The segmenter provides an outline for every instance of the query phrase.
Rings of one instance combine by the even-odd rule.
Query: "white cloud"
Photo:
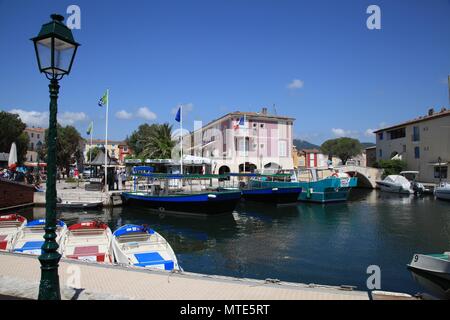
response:
[[[143,107],[139,108],[136,114],[137,117],[147,120],[155,120],[157,117],[155,113],[151,111],[146,107]]]
[[[63,112],[58,118],[58,122],[62,125],[73,125],[75,122],[84,121],[88,118],[84,112]]]
[[[357,137],[358,135],[358,131],[347,130],[340,128],[332,128],[332,133],[337,137]]]
[[[132,113],[130,113],[124,110],[117,111],[115,115],[117,119],[126,120],[132,119],[133,116]]]
[[[20,109],[13,109],[8,111],[11,113],[18,114],[20,118],[25,124],[29,126],[44,127],[48,126],[48,112],[30,111],[28,111]]]
[[[303,88],[304,84],[304,81],[303,81],[299,79],[295,79],[287,85],[287,88],[290,89],[298,89]]]
[[[371,128],[367,129],[364,133],[364,135],[367,137],[373,137],[375,136],[374,131],[377,129],[372,129]]]
[[[182,104],[183,108],[183,113],[189,112],[193,110],[193,103]],[[178,104],[176,107],[172,108],[171,112],[174,116],[177,113],[179,108],[180,108],[181,104]]]

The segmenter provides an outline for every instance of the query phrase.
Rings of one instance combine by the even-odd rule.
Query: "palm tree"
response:
[[[170,159],[171,157],[172,150],[175,146],[175,142],[172,138],[172,126],[167,123],[156,125],[151,126],[151,129],[148,135],[143,137],[141,141],[139,141],[142,146],[142,150],[141,157],[145,158],[154,159]]]

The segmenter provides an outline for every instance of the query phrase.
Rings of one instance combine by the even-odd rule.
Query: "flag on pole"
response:
[[[105,106],[108,102],[108,91],[106,91],[99,101],[98,104],[101,107]]]
[[[177,112],[175,119],[177,122],[180,122],[181,118],[181,107],[180,107]]]
[[[89,135],[91,134],[93,127],[93,123],[92,120],[88,127],[86,131],[86,134]]]
[[[245,122],[245,121],[244,117],[241,117],[238,122],[236,122],[233,128],[236,130],[237,128],[238,130],[240,126],[244,126]]]

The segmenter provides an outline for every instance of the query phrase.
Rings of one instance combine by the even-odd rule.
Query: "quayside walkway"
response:
[[[203,275],[185,272],[179,273],[172,273],[118,266],[111,266],[79,261],[62,259],[59,270],[62,299],[142,299],[165,300],[288,300],[369,300],[368,292],[344,290],[338,287],[320,286],[281,282],[255,280]],[[0,295],[36,299],[37,295],[40,276],[40,264],[36,256],[3,252],[0,255]]]

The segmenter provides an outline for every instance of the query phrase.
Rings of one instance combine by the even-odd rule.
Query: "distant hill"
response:
[[[297,149],[297,150],[306,149],[320,149],[320,146],[317,145],[304,140],[298,139],[294,139],[293,142]]]
[[[375,143],[367,142],[361,142],[361,146],[362,144],[363,148],[366,148],[376,146],[376,145]]]

